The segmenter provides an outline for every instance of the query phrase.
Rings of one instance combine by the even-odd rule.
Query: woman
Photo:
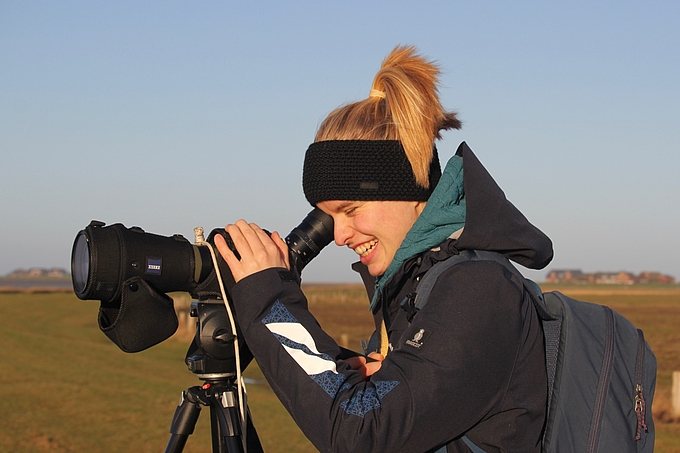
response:
[[[241,220],[227,227],[241,257],[240,262],[219,237],[217,246],[237,281],[231,295],[245,339],[272,387],[306,435],[320,451],[382,452],[477,451],[539,451],[545,412],[547,388],[542,330],[537,315],[519,280],[497,262],[472,260],[455,265],[439,276],[425,307],[414,315],[399,304],[415,291],[421,277],[436,263],[467,249],[496,251],[527,267],[542,268],[552,259],[552,243],[513,206],[464,142],[442,174],[434,142],[443,130],[461,127],[455,113],[443,111],[437,95],[438,66],[417,55],[413,47],[397,47],[384,61],[367,99],[340,107],[327,116],[305,156],[303,186],[308,201],[333,217],[335,244],[350,247],[360,256],[357,268],[366,282],[378,334],[372,363],[362,358],[344,359],[340,348],[320,327],[309,311],[296,277],[288,270],[288,248],[278,234],[268,235],[256,225]]]

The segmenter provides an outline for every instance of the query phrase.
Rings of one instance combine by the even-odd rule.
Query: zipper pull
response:
[[[637,417],[637,430],[635,439],[636,441],[641,439],[641,431],[643,428],[646,434],[648,432],[648,428],[645,422],[646,414],[646,404],[643,393],[643,389],[641,384],[636,384],[635,406],[635,410]]]

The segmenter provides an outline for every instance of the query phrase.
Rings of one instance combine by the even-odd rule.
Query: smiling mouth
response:
[[[370,241],[360,245],[355,248],[354,249],[354,250],[359,256],[364,257],[368,255],[375,247],[378,243],[378,240],[374,239]]]

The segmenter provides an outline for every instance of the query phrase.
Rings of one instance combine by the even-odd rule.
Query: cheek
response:
[[[364,216],[357,216],[352,218],[349,222],[353,225],[353,227],[357,232],[365,234],[369,234],[373,230],[371,221],[370,217]]]
[[[376,212],[369,215],[360,215],[352,218],[351,222],[354,228],[357,232],[366,236],[374,236],[382,242],[384,246],[391,244],[399,245],[412,225],[404,216],[396,215],[392,213],[386,213]]]
[[[409,217],[406,212],[403,216],[393,219],[393,221],[384,225],[383,229],[389,237],[390,242],[395,248],[399,247],[413,225],[415,220]]]

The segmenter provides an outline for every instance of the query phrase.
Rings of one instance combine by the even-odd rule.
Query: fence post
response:
[[[672,410],[672,414],[674,419],[680,419],[680,371],[674,371],[672,375],[672,390],[671,394]]]

